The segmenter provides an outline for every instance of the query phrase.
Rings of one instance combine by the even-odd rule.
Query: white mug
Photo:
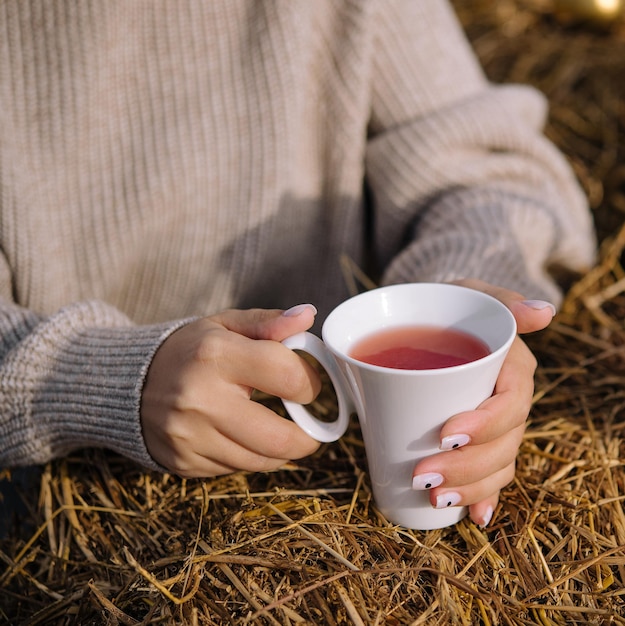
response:
[[[325,368],[333,384],[338,402],[338,418],[332,422],[320,421],[300,404],[283,400],[286,409],[294,421],[313,438],[326,443],[340,438],[348,426],[351,413],[356,412],[361,426],[374,498],[378,508],[389,521],[408,528],[424,530],[445,527],[456,523],[467,514],[467,506],[436,509],[431,505],[427,491],[412,490],[413,467],[422,459],[440,452],[439,432],[446,420],[460,412],[474,409],[492,394],[501,366],[516,335],[515,319],[507,307],[493,297],[469,288],[448,284],[413,283],[377,288],[348,299],[331,312],[322,326],[322,340],[308,332],[295,335],[282,342],[289,348],[308,352]],[[396,369],[369,364],[350,357],[350,352],[359,340],[383,329],[422,325],[444,327],[465,332],[483,341],[490,351],[488,355],[468,363],[437,369]]]

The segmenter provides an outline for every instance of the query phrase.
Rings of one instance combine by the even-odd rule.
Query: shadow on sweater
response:
[[[239,308],[287,308],[300,303],[313,303],[319,310],[315,326],[317,330],[329,312],[350,295],[341,265],[341,256],[346,255],[360,266],[364,250],[369,249],[367,219],[363,219],[360,198],[341,197],[331,206],[321,200],[285,197],[281,201],[278,210],[248,229],[225,249],[220,258],[220,268],[225,274],[233,277],[233,296]]]

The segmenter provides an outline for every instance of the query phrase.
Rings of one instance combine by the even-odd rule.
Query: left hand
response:
[[[502,367],[493,395],[474,410],[455,415],[446,422],[441,431],[441,453],[418,462],[413,472],[413,486],[417,489],[430,488],[430,503],[438,508],[468,505],[471,519],[483,528],[489,523],[498,502],[500,490],[514,478],[515,461],[524,433],[534,391],[534,375],[537,364],[536,359],[524,342],[517,336]],[[516,320],[519,334],[542,330],[549,324],[556,309],[546,301],[526,300],[521,294],[476,280],[466,279],[457,283],[486,293],[498,299],[510,309]]]

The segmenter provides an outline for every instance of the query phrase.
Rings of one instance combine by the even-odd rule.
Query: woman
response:
[[[581,271],[593,261],[594,242],[587,203],[562,155],[540,134],[546,110],[544,98],[528,87],[491,85],[487,82],[448,4],[406,0],[231,0],[178,3],[113,0],[89,2],[10,0],[0,5],[0,261],[0,465],[16,466],[41,463],[82,446],[105,446],[147,467],[165,469],[186,476],[208,476],[237,470],[260,471],[311,453],[318,445],[293,424],[248,399],[253,388],[305,403],[319,390],[318,376],[278,341],[311,326],[348,295],[338,267],[340,255],[348,255],[383,283],[459,280],[497,296],[514,311],[521,333],[547,326],[562,295],[546,270],[554,264]],[[502,487],[510,480],[531,401],[535,360],[519,338],[503,368],[494,395],[479,410],[453,417],[440,433],[444,453],[416,465],[414,488],[430,487],[433,506],[442,501],[469,506],[473,521],[487,525]]]

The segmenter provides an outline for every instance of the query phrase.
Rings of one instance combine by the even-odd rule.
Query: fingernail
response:
[[[441,441],[440,446],[440,450],[450,450],[459,448],[466,445],[471,441],[469,435],[463,434],[457,434],[444,437]]]
[[[447,492],[437,496],[435,508],[440,509],[449,507],[454,506],[460,503],[461,499],[461,495],[456,492]]]
[[[317,310],[315,306],[311,304],[301,304],[292,307],[284,311],[283,311],[282,315],[286,317],[295,317],[301,314],[307,310],[313,311],[313,315],[317,315]]]
[[[438,486],[443,483],[443,476],[437,473],[426,473],[422,474],[418,474],[413,477],[412,484],[412,490],[424,490],[433,488]]]
[[[553,316],[557,315],[556,314],[556,307],[549,302],[541,300],[524,300],[523,303],[526,306],[535,310],[542,310],[548,308],[550,308]]]
[[[482,528],[485,528],[490,522],[492,518],[494,511],[492,506],[488,506],[483,516],[480,524],[478,525]]]

